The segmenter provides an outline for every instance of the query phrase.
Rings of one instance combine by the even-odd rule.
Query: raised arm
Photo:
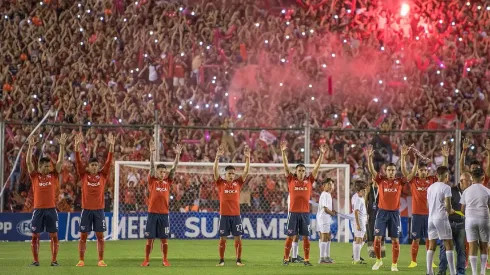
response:
[[[450,151],[449,146],[447,145],[443,145],[441,149],[441,153],[443,157],[443,161],[442,166],[448,167],[448,162]]]
[[[460,172],[462,173],[466,171],[465,168],[465,160],[467,151],[470,146],[470,142],[468,138],[465,138],[463,141],[461,154],[460,157],[460,161],[459,166],[460,164]]]
[[[183,148],[183,146],[179,144],[178,143],[174,149],[175,154],[176,154],[174,162],[172,167],[169,173],[169,176],[167,176],[171,179],[173,179],[174,175],[178,165]]]
[[[247,146],[245,146],[244,151],[245,161],[246,161],[244,170],[242,176],[241,176],[243,181],[245,181],[247,176],[249,172],[250,162],[250,156],[251,152],[249,147]]]
[[[150,159],[150,177],[155,177],[155,170],[154,155],[156,150],[155,147],[155,143],[153,139],[149,141]]]
[[[81,143],[83,142],[83,137],[82,133],[78,133],[75,137],[75,143],[74,147],[75,153],[75,166],[77,173],[81,178],[85,172],[85,168],[81,159],[80,150]]]
[[[55,167],[56,171],[58,174],[61,173],[61,172],[63,165],[65,154],[65,147],[67,138],[66,134],[63,133],[58,141],[59,142],[60,150],[58,155],[58,159]]]
[[[107,156],[106,161],[101,171],[102,174],[107,175],[109,174],[112,164],[114,149],[115,141],[115,137],[110,133],[107,139],[107,140],[109,144],[109,151]]]
[[[223,155],[224,153],[224,147],[222,146],[220,146],[217,151],[213,168],[214,175],[214,179],[216,182],[219,178],[219,172],[218,168],[219,164],[219,157]]]
[[[320,147],[320,152],[319,157],[312,171],[312,175],[315,179],[317,177],[321,163],[322,163],[324,156],[328,151],[328,147],[326,144],[322,144]]]
[[[405,145],[403,145],[401,149],[401,170],[404,177],[409,181],[414,177],[416,172],[418,168],[418,160],[416,157],[414,165],[411,170],[412,171],[408,172],[406,162],[406,158],[408,154],[409,150],[407,146]]]
[[[377,173],[374,167],[373,159],[374,151],[372,145],[369,145],[366,150],[366,155],[368,162],[368,170],[374,180],[377,176]]]
[[[289,176],[290,173],[288,165],[287,152],[286,153],[287,147],[287,143],[284,139],[281,143],[281,149],[282,157],[284,168],[284,170],[286,177]]]
[[[30,174],[35,171],[35,167],[32,161],[32,154],[33,148],[36,144],[37,142],[35,139],[34,135],[33,135],[29,137],[28,142],[28,147],[26,159],[27,169],[29,174]]]
[[[485,147],[486,153],[486,161],[485,174],[488,178],[490,175],[490,139],[486,139]]]

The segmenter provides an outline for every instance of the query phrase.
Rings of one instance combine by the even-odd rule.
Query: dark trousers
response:
[[[453,238],[454,245],[457,256],[456,270],[458,275],[462,275],[465,274],[465,263],[466,259],[465,242],[466,239],[464,222],[459,223],[451,222],[451,226]],[[446,256],[445,251],[444,242],[441,241],[439,259],[440,259],[439,268],[439,273],[445,273],[448,265]]]

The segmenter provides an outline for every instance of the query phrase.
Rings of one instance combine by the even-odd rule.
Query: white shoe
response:
[[[391,271],[394,272],[398,272],[399,271],[397,267],[397,264],[392,264],[391,267]]]
[[[377,262],[373,265],[372,270],[379,270],[379,269],[383,264],[382,260],[380,259],[375,261]]]

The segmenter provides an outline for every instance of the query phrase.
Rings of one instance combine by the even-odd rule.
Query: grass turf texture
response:
[[[179,240],[169,239],[169,261],[172,267],[163,267],[161,261],[160,240],[155,240],[150,267],[139,267],[144,259],[145,240],[111,241],[106,241],[105,250],[105,261],[109,267],[97,267],[97,257],[96,242],[88,242],[85,257],[85,267],[76,267],[78,260],[78,242],[60,242],[58,258],[59,267],[50,267],[51,254],[49,242],[41,242],[40,253],[40,267],[28,267],[32,260],[30,242],[6,242],[0,243],[0,274],[18,275],[27,274],[31,275],[82,274],[99,275],[114,274],[123,275],[138,274],[145,275],[169,273],[186,275],[193,274],[205,275],[210,274],[315,274],[392,274],[391,269],[391,245],[387,244],[386,249],[387,258],[384,259],[384,264],[379,271],[371,271],[374,259],[368,259],[366,245],[363,248],[361,255],[369,263],[365,265],[351,265],[352,244],[338,243],[332,243],[331,249],[335,264],[323,265],[318,265],[319,250],[317,241],[311,243],[311,262],[314,267],[306,267],[301,264],[291,264],[287,266],[282,266],[282,257],[284,249],[284,241],[254,240],[243,240],[242,261],[247,266],[239,267],[235,265],[235,256],[233,240],[228,239],[224,267],[215,267],[219,260],[218,253],[218,240]],[[406,268],[410,262],[410,245],[402,245],[398,265],[399,272],[407,274],[425,274],[425,247],[420,247],[418,258],[418,267],[413,269]],[[300,243],[300,255],[304,256],[301,241]],[[434,256],[438,264],[438,250]]]

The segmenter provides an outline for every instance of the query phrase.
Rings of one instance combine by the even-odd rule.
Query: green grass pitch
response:
[[[156,239],[152,254],[150,267],[139,267],[144,258],[145,240],[111,241],[106,241],[105,260],[109,267],[97,267],[97,254],[95,242],[88,242],[85,258],[85,267],[74,267],[78,261],[78,242],[60,242],[58,261],[61,266],[57,267],[49,266],[51,258],[49,242],[42,242],[40,250],[40,267],[28,267],[32,260],[29,242],[8,242],[0,243],[0,274],[19,275],[25,274],[34,275],[78,274],[103,275],[109,274],[126,275],[137,274],[146,275],[167,273],[184,275],[197,274],[201,275],[212,274],[293,274],[297,275],[308,274],[343,274],[347,275],[364,274],[393,274],[390,269],[391,265],[391,245],[386,245],[387,257],[384,261],[384,266],[378,271],[371,270],[374,259],[368,259],[365,246],[361,254],[367,261],[368,265],[351,265],[352,244],[332,243],[332,257],[337,263],[329,265],[317,265],[319,250],[317,241],[311,243],[311,261],[314,267],[305,267],[301,264],[291,264],[287,266],[282,266],[282,260],[284,241],[252,240],[244,240],[242,257],[245,267],[237,267],[234,261],[235,253],[232,239],[228,240],[224,267],[216,267],[218,260],[218,240],[178,240],[170,239],[169,244],[169,261],[172,267],[162,267],[161,262],[160,242]],[[400,273],[411,274],[425,274],[425,247],[421,246],[418,257],[419,266],[414,269],[406,268],[410,262],[410,245],[401,245],[401,250],[398,266]],[[300,255],[304,256],[300,242]],[[437,250],[435,258],[439,257]]]

